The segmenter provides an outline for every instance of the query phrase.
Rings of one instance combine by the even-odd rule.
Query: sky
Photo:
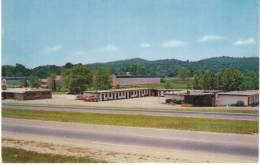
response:
[[[170,59],[189,60],[194,61],[207,58],[220,56],[247,57],[258,56],[258,28],[259,4],[258,0],[2,0],[2,65],[12,65],[19,63],[31,68],[36,66],[53,64],[58,65],[63,65],[67,62],[85,64],[135,58],[139,57],[147,60]]]

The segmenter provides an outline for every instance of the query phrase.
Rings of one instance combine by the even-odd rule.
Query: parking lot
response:
[[[165,98],[163,97],[149,97],[135,98],[129,99],[113,100],[109,101],[91,102],[87,102],[80,100],[75,100],[76,96],[72,95],[53,95],[53,99],[30,100],[25,101],[11,100],[3,100],[3,103],[21,103],[36,104],[40,104],[61,105],[72,105],[85,106],[106,107],[118,107],[147,108],[171,108],[174,106],[180,107],[177,105],[169,105],[165,104]]]

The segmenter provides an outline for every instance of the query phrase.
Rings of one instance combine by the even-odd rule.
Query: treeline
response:
[[[85,65],[94,69],[101,67],[105,67],[109,69],[113,73],[117,75],[124,75],[128,72],[130,72],[134,75],[144,75],[155,76],[170,77],[174,77],[178,75],[178,68],[183,67],[188,68],[191,76],[195,75],[197,73],[202,71],[207,70],[214,73],[221,72],[226,68],[231,68],[236,69],[243,73],[250,71],[253,72],[258,72],[259,61],[257,57],[238,58],[228,57],[219,57],[215,58],[211,58],[193,62],[189,61],[183,61],[174,59],[170,59],[150,61],[138,58],[111,62],[90,64]],[[68,63],[63,66],[49,65],[41,66],[31,69],[29,69],[20,64],[16,64],[15,66],[6,65],[2,66],[2,76],[11,76],[9,77],[18,76],[26,76],[31,75],[36,76],[39,78],[46,78],[53,74],[61,74],[62,70],[69,68],[75,65],[75,64]]]
[[[117,61],[113,62],[101,63],[91,64],[90,67],[96,67],[105,66],[111,69],[113,73],[119,75],[123,75],[127,72],[132,72],[133,74],[140,75],[158,76],[169,77],[174,77],[178,75],[178,70],[181,66],[189,69],[191,76],[201,71],[207,70],[214,73],[218,72],[222,72],[226,68],[231,68],[239,70],[241,72],[245,72],[249,71],[258,72],[259,61],[259,57],[241,57],[243,58],[235,57],[217,57],[215,58],[210,58],[202,60],[196,61],[183,61],[174,59],[170,59],[158,60],[150,61],[138,58],[126,60]]]
[[[194,89],[213,90],[222,90],[226,91],[241,90],[253,90],[258,89],[259,85],[259,75],[255,72],[246,72],[242,74],[239,70],[235,69],[225,69],[223,72],[215,73],[207,71],[203,71],[198,73],[194,75],[192,83],[192,85]]]

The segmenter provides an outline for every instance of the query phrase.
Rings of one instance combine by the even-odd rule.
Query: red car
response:
[[[98,99],[94,96],[84,96],[80,99],[82,100],[90,102],[96,102],[97,100]]]

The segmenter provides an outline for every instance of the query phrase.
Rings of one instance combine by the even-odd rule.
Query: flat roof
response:
[[[117,89],[103,90],[88,91],[84,91],[84,93],[99,93],[112,92],[116,92],[127,91],[142,90],[147,90],[150,88],[123,88],[121,89]]]
[[[243,91],[237,91],[223,92],[218,93],[218,95],[228,95],[243,96],[258,95],[259,94],[259,90],[247,90]]]
[[[35,88],[7,88],[6,90],[2,90],[3,93],[18,93],[33,92],[37,92],[48,91],[52,91],[49,89]]]
[[[204,92],[194,91],[190,91],[188,94],[187,91],[180,91],[178,92],[173,92],[164,94],[166,95],[170,95],[185,96],[201,96],[210,95],[214,95],[214,93]]]

